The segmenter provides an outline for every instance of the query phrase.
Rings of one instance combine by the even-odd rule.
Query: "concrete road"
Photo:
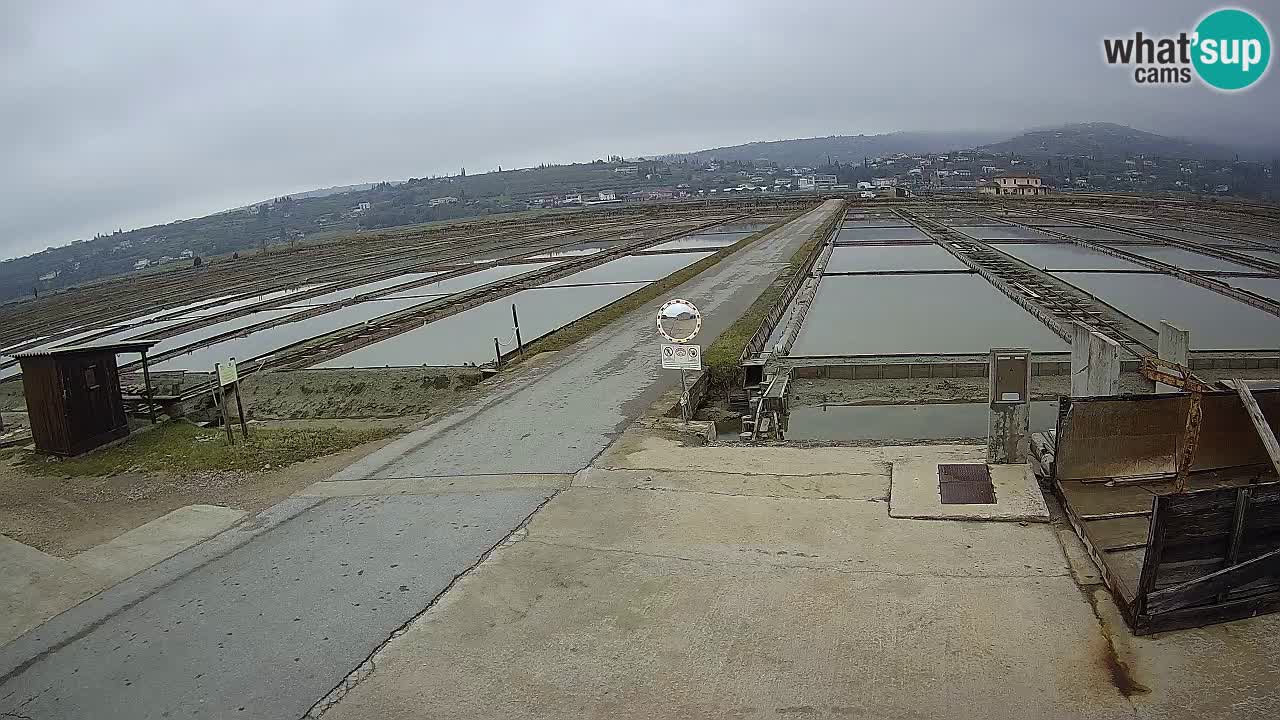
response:
[[[304,715],[396,632],[430,605],[599,454],[631,419],[678,379],[672,372],[660,376],[652,320],[655,307],[636,311],[561,354],[502,380],[490,396],[389,446],[331,479],[319,496],[293,498],[254,519],[174,557],[89,600],[0,649],[0,717],[42,718],[290,718]],[[705,338],[713,338],[748,305],[794,251],[839,205],[833,201],[750,246],[678,290],[706,312]]]
[[[984,720],[1274,718],[1280,713],[1280,614],[1138,639],[1130,635],[1114,606],[1081,547],[1064,555],[1060,532],[1074,540],[1071,530],[1046,523],[940,521],[890,518],[887,506],[893,464],[981,458],[983,446],[854,448],[690,447],[635,427],[540,511],[521,534],[502,546],[374,658],[375,670],[324,715],[324,720],[643,718],[946,718]]]

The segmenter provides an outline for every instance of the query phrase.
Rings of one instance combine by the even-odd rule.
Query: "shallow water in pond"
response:
[[[1063,340],[980,277],[972,274],[883,275],[879,276],[825,276],[791,351],[791,355],[843,355],[987,353],[992,347],[1026,347],[1034,351],[1063,351],[1069,349]]]
[[[1280,349],[1280,318],[1226,296],[1167,275],[1155,274],[1066,273],[1053,273],[1152,328],[1158,328],[1162,319],[1190,331],[1190,348],[1204,350],[1233,350]],[[1242,282],[1244,278],[1231,278],[1232,283]]]
[[[850,441],[857,440],[922,440],[987,437],[989,405],[985,403],[946,403],[909,405],[853,405],[793,406],[790,411],[785,437],[789,440]],[[1056,426],[1058,403],[1053,401],[1033,401],[1031,405],[1029,424],[1032,432],[1040,432],[1052,429]]]

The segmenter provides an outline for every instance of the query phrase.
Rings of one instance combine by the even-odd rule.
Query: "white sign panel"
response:
[[[238,377],[236,361],[233,358],[227,362],[217,363],[216,366],[218,376],[220,383],[224,387],[238,382]]]
[[[692,344],[661,344],[661,354],[662,368],[698,371],[702,370],[700,346]]]

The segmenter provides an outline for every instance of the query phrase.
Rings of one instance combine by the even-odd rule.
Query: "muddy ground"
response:
[[[427,419],[454,409],[466,398],[488,390],[474,368],[421,368],[417,369],[318,370],[267,372],[246,377],[242,389],[247,415],[255,428],[322,428],[379,429],[390,433],[390,437],[285,467],[251,472],[211,470],[184,474],[124,472],[103,476],[44,476],[24,471],[21,460],[30,452],[20,446],[0,450],[0,533],[59,557],[69,557],[188,504],[215,504],[255,513],[332,474]],[[0,384],[0,408],[9,431],[27,426],[21,382]],[[174,383],[198,383],[207,377],[200,373],[180,377],[162,375],[155,380],[159,392],[171,391]],[[202,420],[202,412],[192,411],[192,420]]]
[[[350,463],[390,441],[387,437],[333,454],[266,471],[204,471],[185,474],[125,472],[99,477],[32,474],[22,469],[23,450],[0,450],[0,533],[56,556],[67,558],[188,504],[210,504],[230,507],[255,513],[316,482],[332,475]],[[335,425],[330,421],[318,421],[327,426]],[[361,421],[366,428],[371,421]]]

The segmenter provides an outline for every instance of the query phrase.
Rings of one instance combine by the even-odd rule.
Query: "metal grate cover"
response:
[[[938,468],[939,490],[942,504],[994,504],[996,500],[988,466],[984,464],[940,464]]]

